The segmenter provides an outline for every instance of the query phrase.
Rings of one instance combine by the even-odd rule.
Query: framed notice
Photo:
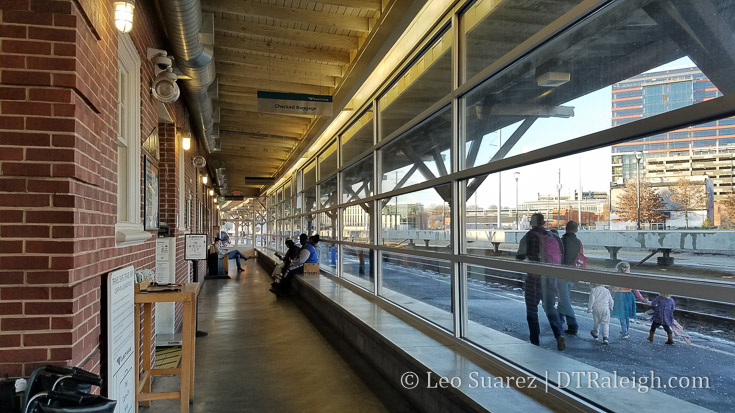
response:
[[[129,266],[109,273],[107,281],[107,359],[108,371],[107,376],[108,398],[117,400],[116,412],[125,413],[134,413],[135,409],[135,357],[134,281],[135,277],[133,266]]]
[[[205,260],[207,257],[207,234],[185,234],[185,260]]]
[[[153,164],[147,156],[145,157],[145,180],[144,203],[144,209],[145,213],[144,218],[144,230],[159,230],[159,174],[158,167]]]

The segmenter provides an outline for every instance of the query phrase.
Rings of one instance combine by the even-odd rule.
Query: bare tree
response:
[[[688,228],[688,218],[689,214],[692,210],[704,208],[707,198],[704,186],[691,181],[686,178],[680,178],[670,189],[671,195],[670,200],[676,204],[675,210],[683,212],[685,219],[685,228]]]
[[[722,199],[721,204],[721,209],[720,209],[723,220],[727,221],[731,224],[735,222],[735,194],[730,194]]]
[[[640,190],[640,214],[641,222],[654,223],[665,222],[665,216],[663,212],[664,202],[661,196],[652,189],[651,184],[642,179]],[[637,222],[638,216],[637,191],[637,184],[635,179],[628,179],[625,185],[623,192],[620,196],[615,206],[618,210],[618,217],[615,221],[630,221]]]

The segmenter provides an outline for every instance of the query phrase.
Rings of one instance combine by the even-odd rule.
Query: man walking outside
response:
[[[558,281],[559,300],[558,311],[562,325],[566,322],[567,326],[566,333],[570,335],[576,335],[578,332],[578,326],[571,303],[570,294],[574,282],[561,278]],[[566,226],[566,231],[562,238],[564,255],[563,256],[562,265],[574,267],[578,267],[577,260],[582,248],[581,242],[576,236],[579,226],[577,222],[573,221],[569,221]]]
[[[539,345],[540,328],[538,318],[538,304],[541,302],[554,335],[557,341],[557,350],[565,350],[566,345],[561,322],[556,307],[556,298],[557,278],[544,276],[529,273],[524,284],[524,290],[528,324],[531,344]],[[523,260],[527,258],[532,262],[560,265],[562,261],[563,244],[560,238],[544,228],[544,215],[537,213],[531,216],[532,229],[528,231],[520,241],[516,259]]]

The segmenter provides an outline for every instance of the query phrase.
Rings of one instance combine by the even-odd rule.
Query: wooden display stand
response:
[[[195,339],[196,297],[200,287],[200,283],[187,283],[180,287],[178,291],[156,291],[151,288],[146,292],[141,292],[136,287],[135,298],[135,326],[136,372],[140,372],[140,321],[141,305],[143,312],[143,367],[142,376],[136,373],[136,394],[135,398],[136,413],[138,409],[138,402],[143,402],[143,406],[149,406],[151,400],[180,399],[180,413],[189,413],[189,404],[193,401],[194,395]],[[152,310],[156,302],[183,302],[182,351],[181,368],[153,369],[150,350],[152,345]],[[162,375],[181,375],[180,392],[151,393],[151,377]]]

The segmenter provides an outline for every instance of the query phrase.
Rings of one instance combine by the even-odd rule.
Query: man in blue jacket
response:
[[[294,275],[299,274],[303,274],[304,270],[303,266],[307,263],[319,263],[318,254],[315,247],[319,241],[319,235],[315,235],[307,239],[307,234],[300,234],[300,241],[302,248],[297,259],[293,260],[280,283],[273,285],[270,291],[279,296],[285,295],[289,292],[291,281]]]

